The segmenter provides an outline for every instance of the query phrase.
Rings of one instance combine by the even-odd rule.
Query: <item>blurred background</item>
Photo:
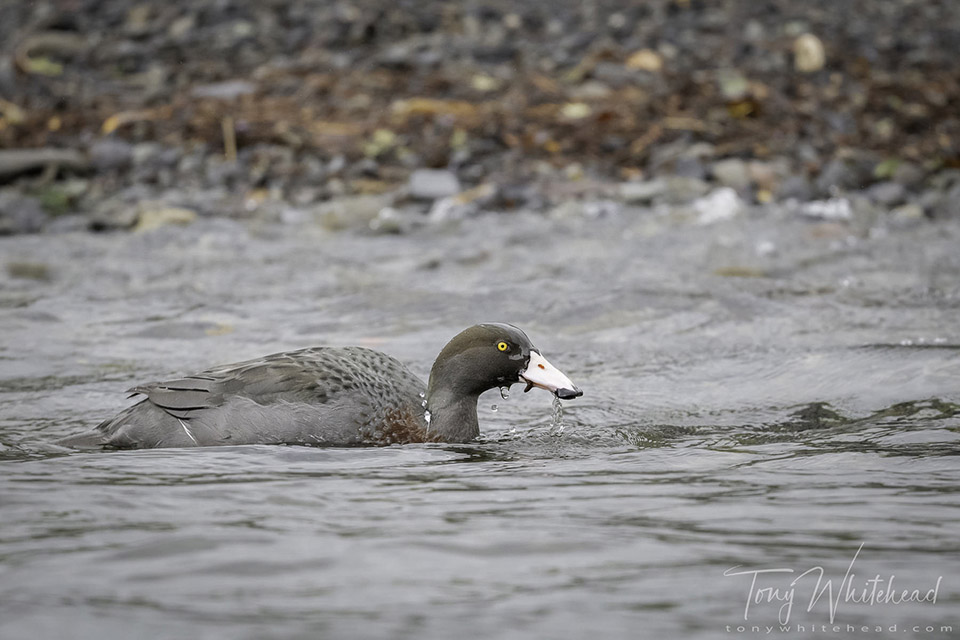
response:
[[[960,85],[956,64],[960,15],[953,1],[905,0],[832,2],[659,0],[640,2],[330,2],[280,1],[145,2],[64,0],[3,3],[0,7],[0,147],[35,151],[1,158],[0,179],[8,185],[26,173],[48,171],[41,186],[2,189],[0,229],[9,234],[55,226],[127,227],[136,224],[136,206],[146,200],[174,201],[199,215],[277,216],[285,204],[318,216],[331,226],[366,226],[377,213],[368,200],[337,214],[315,210],[319,203],[346,195],[390,193],[392,206],[409,189],[423,201],[480,186],[460,199],[485,209],[546,208],[566,198],[551,181],[581,195],[611,194],[618,201],[693,200],[713,185],[731,186],[746,202],[819,199],[849,190],[885,207],[914,204],[900,216],[956,215]],[[617,183],[644,181],[657,176],[680,177],[666,190],[616,187]],[[379,221],[389,230],[421,222],[412,210],[408,219]],[[445,169],[440,173],[407,183],[412,172],[425,168]],[[85,217],[57,223],[50,218],[74,213]],[[17,194],[31,199],[29,205],[10,205]]]
[[[960,4],[954,0],[697,0],[508,2],[0,0],[0,637],[6,638],[502,638],[732,638],[781,622],[780,601],[745,609],[750,580],[723,574],[731,568],[807,570],[820,565],[837,588],[862,542],[854,573],[928,593],[941,577],[937,603],[839,604],[836,637],[956,637],[960,604],[960,425]],[[128,407],[123,389],[277,351],[317,345],[360,344],[395,356],[423,378],[449,337],[482,320],[515,323],[585,394],[553,408],[547,393],[484,394],[478,408],[482,438],[471,444],[342,449],[267,446],[77,453],[54,444]],[[770,634],[793,638],[832,623],[825,600],[808,610],[813,582],[799,584],[790,625]],[[761,586],[789,589],[779,573]]]

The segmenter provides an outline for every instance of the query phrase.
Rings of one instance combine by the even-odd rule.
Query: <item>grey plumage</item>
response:
[[[476,325],[458,334],[444,348],[432,367],[429,388],[400,362],[384,353],[360,347],[318,347],[270,355],[262,358],[216,367],[177,379],[134,386],[129,393],[146,398],[99,424],[92,432],[62,439],[59,444],[75,447],[142,448],[253,444],[376,445],[429,441],[466,442],[480,434],[475,407],[480,393],[488,389],[518,382],[535,350],[524,332],[509,324]]]

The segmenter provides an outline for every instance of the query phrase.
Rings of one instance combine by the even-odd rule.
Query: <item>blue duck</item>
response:
[[[325,446],[383,445],[420,442],[466,443],[480,435],[476,405],[481,392],[524,382],[526,391],[538,386],[565,400],[583,395],[569,378],[549,363],[521,329],[509,324],[489,323],[470,327],[453,338],[436,357],[426,386],[400,362],[384,353],[361,347],[317,347],[274,354],[262,358],[217,367],[178,379],[139,385],[130,389],[131,397],[142,394],[146,398],[98,425],[93,431],[60,440],[63,446],[125,449],[252,444],[307,444]]]

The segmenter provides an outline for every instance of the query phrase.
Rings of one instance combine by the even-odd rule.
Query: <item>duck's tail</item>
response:
[[[103,448],[105,443],[104,432],[98,428],[96,429],[57,440],[55,444],[65,447],[80,449],[96,449]]]

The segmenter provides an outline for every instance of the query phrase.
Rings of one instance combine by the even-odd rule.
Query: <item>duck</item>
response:
[[[508,323],[482,323],[466,329],[451,339],[436,357],[426,385],[401,362],[382,352],[358,346],[306,348],[216,367],[177,379],[137,385],[127,391],[131,397],[143,396],[142,400],[96,426],[93,431],[61,439],[59,445],[76,448],[132,449],[263,444],[295,444],[321,446],[380,446],[426,442],[469,443],[480,435],[477,407],[479,395],[488,390],[523,383],[525,392],[538,387],[561,399],[579,398],[583,392],[545,358],[521,329]]]

